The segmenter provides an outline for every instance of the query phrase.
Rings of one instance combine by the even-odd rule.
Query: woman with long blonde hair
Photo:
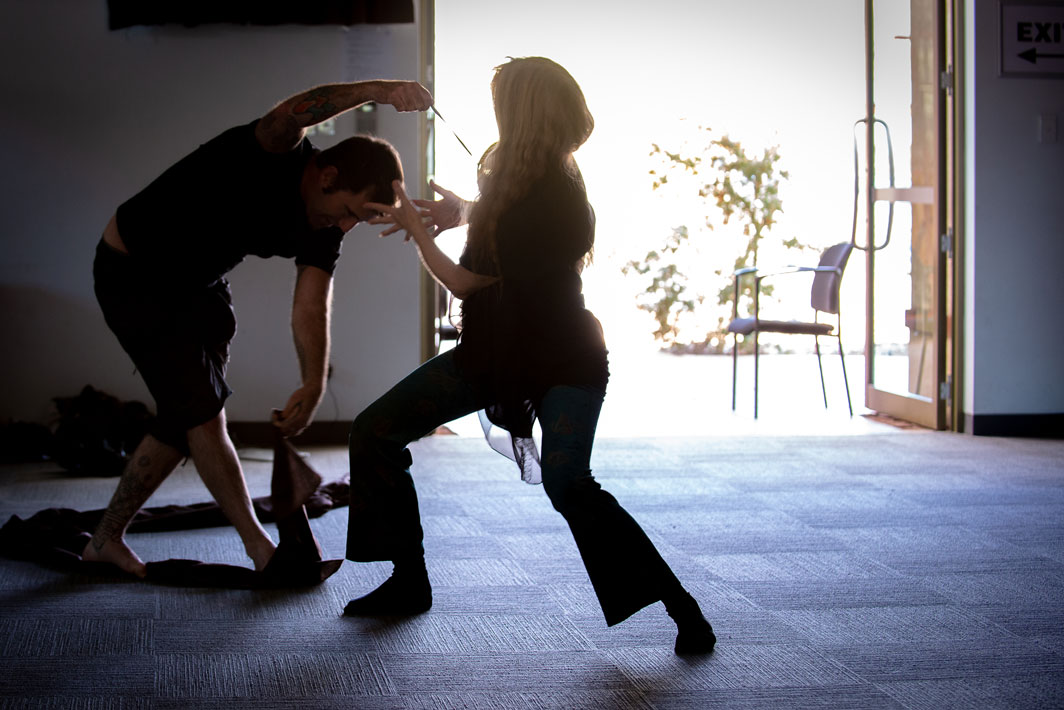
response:
[[[586,141],[595,126],[580,87],[563,67],[543,57],[513,59],[497,68],[491,84],[500,138],[480,162],[480,196],[472,205],[433,184],[442,200],[412,202],[397,181],[398,205],[371,204],[382,215],[373,222],[392,225],[384,234],[405,230],[432,276],[464,303],[457,347],[426,362],[361,413],[353,423],[350,440],[351,502],[347,557],[355,561],[393,561],[394,573],[381,587],[347,604],[345,615],[412,614],[428,611],[432,602],[408,444],[447,422],[475,411],[510,433],[513,454],[527,483],[542,483],[551,502],[569,525],[609,626],[618,623],[643,608],[660,600],[677,625],[676,653],[709,653],[716,640],[695,599],[686,591],[639,525],[592,476],[589,457],[609,375],[606,349],[599,321],[584,307],[581,273],[593,250],[595,221],[573,153]],[[467,213],[469,227],[466,245],[458,264],[442,252],[433,240],[440,231],[460,224]],[[542,429],[542,458],[531,435],[535,418]]]

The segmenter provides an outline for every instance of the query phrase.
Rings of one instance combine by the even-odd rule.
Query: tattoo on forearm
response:
[[[315,123],[323,121],[340,112],[341,108],[332,103],[329,92],[324,86],[307,92],[292,108],[292,114],[310,114]]]
[[[276,111],[272,111],[260,119],[259,132],[269,140],[280,141],[279,145],[287,148],[292,147],[286,143],[293,143],[299,138],[303,124],[291,115],[285,115]]]

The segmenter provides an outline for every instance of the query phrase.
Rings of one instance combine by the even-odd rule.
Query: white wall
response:
[[[416,25],[337,27],[173,27],[108,31],[105,0],[0,0],[0,132],[6,143],[0,170],[0,236],[3,246],[0,268],[0,330],[6,341],[0,352],[0,419],[48,421],[52,397],[74,395],[87,383],[122,398],[152,400],[105,324],[93,296],[91,269],[95,245],[113,209],[182,155],[229,126],[251,120],[287,96],[314,85],[344,80],[361,65],[392,78],[417,78],[418,44]],[[347,236],[336,276],[333,330],[334,379],[318,420],[347,419],[418,363],[418,264],[414,252],[398,241],[378,240],[373,229],[361,225]],[[239,324],[228,377],[236,393],[227,406],[231,421],[266,421],[271,407],[281,407],[299,380],[288,322],[295,268],[290,260],[249,258],[230,275]],[[382,108],[378,133],[394,143],[402,155],[408,181],[419,179],[417,116]],[[348,115],[337,122],[337,136],[313,139],[323,147],[354,132],[354,118]]]
[[[967,0],[968,26],[967,146],[966,331],[965,411],[970,416],[1064,414],[1064,330],[1060,327],[1064,314],[1064,138],[1050,144],[1038,142],[1038,114],[1055,114],[1059,126],[1064,124],[1064,79],[999,77],[999,3],[988,0]]]

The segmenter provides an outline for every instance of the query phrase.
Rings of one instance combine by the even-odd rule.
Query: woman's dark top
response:
[[[299,187],[304,169],[316,150],[307,138],[291,151],[281,154],[268,152],[256,141],[254,122],[225,131],[170,167],[150,184],[119,207],[116,214],[118,230],[133,260],[170,286],[205,287],[214,283],[249,255],[294,257],[297,264],[313,265],[333,274],[344,234],[338,227],[316,230],[310,227]]]
[[[525,436],[531,433],[531,415],[545,392],[556,385],[588,386],[605,391],[608,378],[607,353],[599,321],[585,308],[578,262],[591,250],[594,240],[595,217],[581,182],[558,169],[535,182],[527,193],[500,216],[496,232],[497,266],[474,265],[468,244],[460,263],[476,273],[500,276],[499,282],[473,293],[463,302],[461,332],[454,361],[462,374],[490,387],[502,406],[488,409],[492,421],[508,429],[515,436]]]

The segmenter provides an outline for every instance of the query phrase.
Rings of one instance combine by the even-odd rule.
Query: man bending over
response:
[[[366,103],[389,104],[399,111],[423,111],[432,105],[430,92],[414,81],[369,81],[321,86],[289,98],[252,123],[228,129],[166,170],[143,190],[119,206],[106,227],[94,261],[94,288],[106,321],[146,383],[156,405],[156,423],[136,449],[93,536],[83,552],[84,560],[109,562],[142,578],[147,567],[125,542],[125,530],[138,510],[185,456],[190,456],[204,483],[239,534],[256,570],[266,567],[276,545],[256,518],[237,453],[227,433],[224,404],[231,391],[224,379],[230,342],[237,328],[225,275],[248,255],[294,257],[297,273],[291,320],[302,383],[273,422],[285,436],[295,436],[309,425],[324,394],[329,353],[329,323],[333,274],[345,232],[376,214],[365,203],[394,203],[393,180],[403,179],[399,156],[390,144],[375,138],[357,135],[321,152],[306,138],[306,128]]]

